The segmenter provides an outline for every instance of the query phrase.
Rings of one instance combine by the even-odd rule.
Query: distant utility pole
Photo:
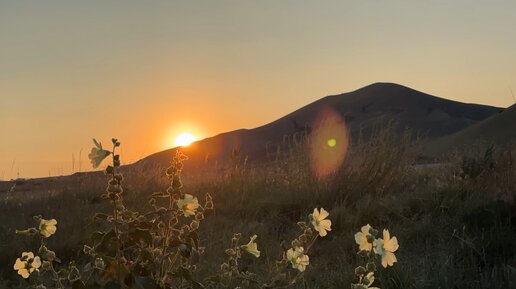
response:
[[[513,103],[516,104],[516,99],[512,90],[512,88],[510,88],[511,94],[513,99]]]

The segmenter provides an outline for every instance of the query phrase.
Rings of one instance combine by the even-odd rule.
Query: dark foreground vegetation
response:
[[[310,253],[310,263],[302,279],[294,285],[300,288],[348,288],[355,280],[354,270],[359,260],[354,235],[366,223],[380,229],[387,228],[397,236],[400,246],[396,254],[398,261],[395,266],[377,273],[375,285],[381,288],[516,288],[516,147],[487,147],[461,151],[443,158],[435,165],[417,165],[413,154],[414,144],[409,138],[381,132],[366,142],[351,144],[347,159],[339,170],[324,178],[314,178],[303,145],[297,146],[282,157],[261,166],[252,166],[236,155],[219,177],[185,176],[184,191],[203,199],[206,192],[213,196],[214,209],[207,212],[199,230],[200,243],[207,249],[195,262],[198,269],[192,274],[196,280],[203,281],[217,271],[226,259],[224,250],[229,247],[234,233],[250,236],[257,233],[260,259],[245,254],[239,262],[242,267],[261,276],[273,276],[273,269],[297,232],[296,222],[303,220],[317,206],[328,210],[333,224],[331,234],[320,240]],[[93,220],[94,213],[112,211],[110,204],[100,197],[105,191],[108,176],[84,175],[76,182],[55,190],[51,184],[25,192],[16,190],[0,194],[0,256],[2,288],[25,288],[27,283],[11,268],[22,251],[37,251],[39,243],[25,236],[16,235],[15,230],[34,226],[32,216],[41,215],[47,219],[58,219],[58,232],[46,241],[65,264],[74,259],[79,263],[86,259],[82,245],[91,243],[90,235],[101,226]],[[144,212],[150,209],[149,198],[152,193],[165,190],[169,184],[164,172],[126,171],[124,175],[124,193],[126,208]]]

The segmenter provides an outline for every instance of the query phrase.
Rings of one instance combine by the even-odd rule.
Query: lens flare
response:
[[[335,171],[341,166],[345,159],[347,154],[349,142],[348,133],[348,129],[340,115],[331,108],[324,108],[319,114],[314,123],[310,138],[310,166],[313,174],[317,177],[323,177]]]
[[[327,144],[328,146],[333,148],[334,147],[338,144],[337,143],[336,139],[332,138],[330,138],[329,140],[328,138]]]

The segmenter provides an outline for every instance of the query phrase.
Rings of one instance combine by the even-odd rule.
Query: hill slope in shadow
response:
[[[354,91],[337,95],[327,96],[303,107],[271,123],[252,129],[241,129],[225,133],[196,142],[185,148],[180,149],[190,157],[188,165],[193,167],[201,165],[207,160],[221,162],[229,160],[233,148],[239,149],[241,155],[247,156],[250,162],[264,160],[268,150],[283,142],[285,136],[290,136],[298,134],[309,133],[322,111],[330,109],[340,115],[349,129],[351,141],[357,138],[359,132],[368,133],[377,122],[396,121],[399,130],[410,129],[419,133],[423,133],[431,140],[458,132],[487,118],[500,112],[501,108],[483,105],[462,103],[434,96],[400,85],[392,83],[375,83]],[[143,168],[151,166],[163,167],[168,165],[177,147],[148,156],[133,165]]]
[[[424,145],[424,149],[428,154],[430,156],[439,156],[455,149],[459,149],[470,146],[481,146],[494,144],[503,146],[505,144],[516,141],[516,104],[515,104],[498,114],[492,116],[481,122],[475,124],[453,134],[442,137],[431,141]]]

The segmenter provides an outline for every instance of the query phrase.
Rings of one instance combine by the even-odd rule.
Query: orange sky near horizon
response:
[[[175,137],[182,132],[189,132],[201,138],[232,130],[264,125],[322,97],[354,90],[375,82],[394,82],[434,95],[460,101],[506,107],[514,103],[510,90],[516,91],[516,37],[512,29],[516,26],[516,2],[512,1],[401,1],[299,1],[295,0],[233,1],[94,1],[0,1],[0,146],[0,179],[41,176],[68,174],[74,171],[91,169],[87,157],[94,137],[107,144],[113,136],[122,142],[122,163],[130,163],[148,155],[173,146]]]

